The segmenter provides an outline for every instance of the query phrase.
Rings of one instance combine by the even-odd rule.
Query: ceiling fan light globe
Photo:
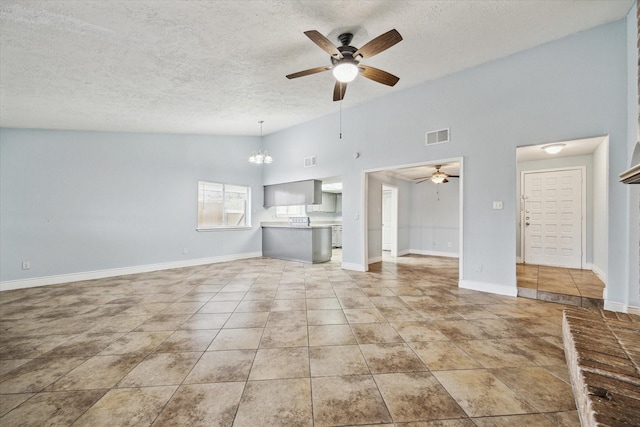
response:
[[[256,156],[255,152],[253,153],[252,153],[248,160],[250,161],[248,162],[255,163],[256,161]]]
[[[354,80],[358,74],[358,70],[357,66],[353,63],[349,62],[344,62],[337,65],[333,68],[333,74],[336,79],[340,82],[344,83],[348,83]]]
[[[437,184],[448,182],[446,178],[447,178],[447,174],[443,173],[444,172],[437,171],[430,177],[431,181]]]

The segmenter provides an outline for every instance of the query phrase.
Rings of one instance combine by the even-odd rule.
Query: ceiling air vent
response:
[[[304,160],[304,167],[306,168],[313,167],[317,166],[317,159],[315,155],[313,156],[305,157]]]
[[[426,140],[425,144],[426,146],[443,143],[449,142],[450,132],[449,128],[428,132],[426,134]]]

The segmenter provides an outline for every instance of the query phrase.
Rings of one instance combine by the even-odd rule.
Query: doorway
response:
[[[382,250],[389,252],[391,257],[397,257],[398,253],[398,187],[386,184],[382,184]]]
[[[584,305],[602,307],[606,294],[608,255],[608,135],[573,140],[554,141],[541,144],[519,147],[516,151],[517,181],[516,276],[519,296],[574,305]]]
[[[586,235],[586,195],[585,166],[567,169],[545,170],[537,170],[522,172],[522,213],[524,217],[521,221],[522,251],[524,264],[531,264],[582,269],[585,263],[584,257],[585,253],[584,246]]]
[[[433,256],[454,260],[458,270],[458,280],[462,281],[463,263],[463,181],[462,176],[463,158],[459,157],[419,163],[391,166],[362,171],[363,205],[362,231],[364,239],[363,254],[364,265],[362,271],[369,271],[370,265],[376,271],[383,267],[385,259],[394,265],[406,255]],[[391,249],[387,253],[387,237],[383,235],[384,216],[383,195],[395,207],[395,240],[391,248],[395,250],[395,257],[391,257]],[[439,170],[451,178],[443,189],[432,179]],[[397,190],[387,194],[383,193],[383,186]],[[398,201],[392,200],[395,193]]]

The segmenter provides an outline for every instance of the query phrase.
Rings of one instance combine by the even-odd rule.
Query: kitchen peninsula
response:
[[[287,221],[262,222],[262,254],[266,257],[309,263],[318,263],[327,262],[331,260],[334,231],[332,227],[336,222],[334,218],[338,197],[323,191],[323,182],[319,180],[308,180],[302,181],[264,185],[264,207],[271,210],[274,219],[288,217]],[[324,221],[320,223],[311,223],[309,214],[321,216],[332,216],[331,221]],[[281,209],[280,216],[277,209]]]
[[[330,261],[332,252],[332,229],[330,225],[293,226],[283,222],[275,222],[273,223],[262,223],[262,250],[263,256],[273,258],[309,263],[320,263]]]

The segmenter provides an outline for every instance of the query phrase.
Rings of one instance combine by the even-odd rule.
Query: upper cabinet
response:
[[[322,182],[318,180],[308,180],[302,181],[264,186],[264,207],[302,205],[314,205],[322,203]]]
[[[322,192],[322,203],[318,205],[314,205],[311,207],[307,207],[307,211],[320,212],[332,212],[330,213],[336,212],[337,199],[337,195],[332,193],[326,192]]]

